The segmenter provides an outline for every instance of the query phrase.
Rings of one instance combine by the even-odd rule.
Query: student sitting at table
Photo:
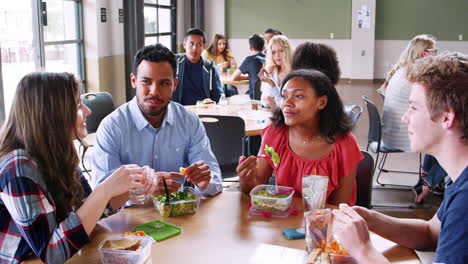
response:
[[[202,52],[202,57],[209,60],[213,61],[217,65],[222,65],[223,70],[226,70],[228,68],[237,68],[237,64],[234,57],[231,52],[228,42],[224,35],[220,34],[215,34],[208,48]]]
[[[201,53],[202,57],[213,62],[216,66],[221,68],[223,70],[217,73],[222,74],[222,72],[226,72],[229,67],[233,69],[237,68],[237,64],[229,48],[229,45],[224,35],[220,34],[215,34],[208,48]],[[226,96],[232,96],[238,94],[237,87],[230,85],[226,85]]]
[[[266,67],[260,71],[259,76],[262,82],[261,89],[262,93],[261,98],[263,104],[267,107],[273,108],[281,104],[281,96],[279,87],[281,87],[284,78],[291,70],[291,62],[293,51],[292,45],[287,37],[279,34],[271,39],[267,48],[268,50],[266,58]]]
[[[197,101],[200,101],[209,98],[213,101],[218,102],[224,92],[219,75],[214,63],[212,61],[205,59],[201,56],[203,49],[204,51],[206,41],[205,34],[202,30],[195,28],[191,28],[186,32],[183,44],[186,53],[177,54],[177,68],[176,73],[178,80],[176,88],[173,93],[172,100],[183,105],[195,105]]]
[[[165,178],[171,192],[177,191],[181,184],[172,178],[184,178],[179,172],[179,167],[187,167],[187,180],[192,183],[199,192],[208,195],[214,195],[222,191],[222,184],[220,168],[210,146],[210,142],[206,134],[204,126],[196,114],[178,103],[171,101],[171,96],[177,86],[178,80],[176,76],[176,56],[168,49],[160,44],[142,47],[135,56],[133,72],[130,77],[132,86],[136,89],[136,96],[130,101],[120,107],[103,119],[97,131],[95,148],[93,154],[93,167],[98,183],[103,182],[122,164],[134,163],[143,166],[147,165]],[[158,186],[162,186],[162,177],[158,177]]]
[[[92,191],[79,168],[79,158],[73,140],[81,141],[87,134],[85,119],[91,112],[80,100],[81,86],[71,73],[30,73],[22,78],[18,85],[8,120],[2,127],[0,135],[0,263],[19,263],[29,255],[35,255],[47,263],[63,263],[90,241],[89,236],[100,217],[116,213],[129,196],[129,189],[140,188],[144,170],[136,165],[119,166],[102,184]]]
[[[262,52],[265,43],[264,38],[257,34],[253,34],[249,39],[250,50],[252,54],[246,58],[232,76],[232,81],[241,80],[241,74],[248,74],[249,78],[249,95],[251,99],[260,100],[260,88],[256,92],[257,82],[261,82],[259,79],[258,75],[260,71],[265,63],[265,56]]]
[[[461,264],[468,263],[468,202],[468,112],[465,108],[468,104],[468,55],[452,52],[447,52],[440,55],[419,59],[407,68],[406,75],[412,86],[409,100],[410,104],[402,119],[408,126],[411,147],[412,151],[433,155],[447,172],[450,178],[446,186],[444,199],[437,212],[430,221],[426,221],[419,219],[399,219],[360,207],[351,208],[345,205],[340,205],[340,210],[334,210],[335,219],[333,227],[335,234],[346,251],[360,263],[391,263],[372,246],[369,236],[369,230],[404,247],[426,251],[435,250],[434,263],[440,263]]]
[[[359,149],[356,139],[350,130],[350,121],[344,112],[342,102],[335,88],[331,82],[323,73],[313,70],[296,70],[286,76],[281,91],[283,99],[282,105],[273,112],[272,124],[262,130],[262,146],[259,154],[265,154],[264,148],[267,145],[273,148],[280,158],[280,163],[276,167],[270,158],[264,158],[256,159],[251,156],[246,159],[242,156],[237,168],[240,178],[241,191],[248,192],[257,185],[266,183],[272,174],[276,175],[278,185],[294,187],[299,196],[302,190],[302,176],[307,175],[321,175],[330,177],[327,192],[327,202],[336,205],[342,203],[355,204],[356,198],[356,191],[355,180],[357,165],[363,157]]]

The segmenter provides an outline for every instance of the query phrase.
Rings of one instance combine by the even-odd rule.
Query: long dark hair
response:
[[[225,36],[221,34],[215,34],[207,50],[207,52],[215,56],[218,54],[218,44],[219,40],[223,39],[226,40],[226,44],[225,48],[222,53],[221,53],[225,61],[228,61],[228,57],[227,56],[229,48],[229,45],[227,40]]]
[[[9,153],[17,149],[23,149],[36,163],[44,179],[46,185],[56,207],[56,215],[58,222],[62,222],[75,207],[81,205],[84,191],[77,173],[79,159],[70,133],[77,135],[75,128],[80,90],[79,84],[73,75],[69,73],[50,73],[38,72],[28,74],[19,81],[8,119],[0,131],[0,157],[4,157]]]
[[[282,85],[281,90],[290,79],[295,78],[301,78],[309,83],[318,97],[327,96],[328,102],[326,106],[319,113],[319,129],[320,135],[326,139],[330,143],[335,142],[336,138],[344,135],[351,131],[351,123],[348,117],[343,110],[343,104],[339,96],[335,87],[327,76],[321,72],[316,70],[311,70],[301,69],[290,72],[285,78]],[[273,110],[273,115],[271,119],[273,123],[277,128],[285,125],[284,116],[280,107],[278,107]]]

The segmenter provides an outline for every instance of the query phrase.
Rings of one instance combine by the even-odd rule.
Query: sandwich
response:
[[[141,247],[141,240],[135,239],[120,239],[116,240],[107,240],[102,247],[106,249],[121,250],[135,251],[140,249]]]

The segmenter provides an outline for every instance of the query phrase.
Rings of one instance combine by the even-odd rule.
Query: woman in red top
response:
[[[273,172],[277,177],[278,185],[294,187],[299,196],[302,190],[302,176],[307,175],[322,175],[330,177],[327,193],[327,203],[334,204],[346,203],[353,205],[356,200],[356,191],[355,180],[357,165],[363,157],[360,151],[355,137],[351,132],[349,120],[343,110],[343,104],[332,82],[321,72],[313,70],[297,70],[288,74],[285,78],[281,92],[283,99],[281,107],[276,110],[272,118],[273,124],[265,128],[262,132],[262,144],[260,153],[264,154],[265,145],[271,146],[279,155],[280,161],[276,168],[270,159],[255,159],[251,156],[246,159],[242,157],[237,169],[240,179],[240,186],[243,192],[248,192],[257,185],[266,183]]]

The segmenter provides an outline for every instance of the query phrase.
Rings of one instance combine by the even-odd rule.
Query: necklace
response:
[[[319,135],[315,136],[310,139],[304,138],[302,138],[302,143],[305,144],[316,143],[322,141],[322,137]]]

